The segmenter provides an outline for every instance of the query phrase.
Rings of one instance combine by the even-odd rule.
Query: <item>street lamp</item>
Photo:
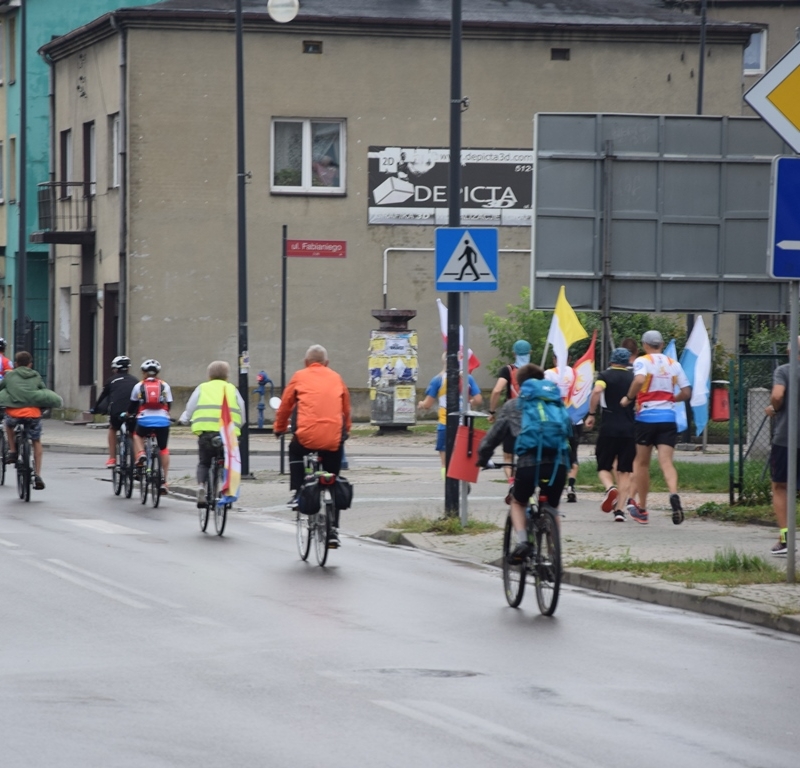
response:
[[[250,362],[249,355],[247,294],[247,263],[245,186],[248,175],[245,170],[244,93],[243,39],[242,0],[235,0],[236,76],[237,173],[237,238],[238,292],[238,348],[239,392],[246,406],[249,401],[248,375]],[[291,21],[296,15],[299,9],[299,0],[268,0],[267,11],[273,20],[280,23]],[[241,469],[243,477],[250,474],[249,461],[249,428],[246,407],[242,422],[240,449],[241,453]]]

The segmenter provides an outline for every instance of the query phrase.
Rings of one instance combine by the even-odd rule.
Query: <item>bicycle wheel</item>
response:
[[[325,498],[320,510],[316,515],[314,534],[315,542],[315,553],[317,561],[320,566],[324,566],[326,562],[328,554],[328,539],[331,522],[330,515],[332,504],[327,495],[328,491],[325,491]]]
[[[126,498],[130,499],[133,493],[134,481],[134,461],[132,441],[127,434],[124,441],[125,445],[124,453],[125,459],[123,470],[123,479]]]
[[[225,528],[227,517],[227,513],[231,506],[230,504],[223,504],[219,503],[219,492],[218,488],[215,488],[214,501],[214,516],[215,528],[218,536],[222,536]]]
[[[301,560],[306,561],[310,552],[311,540],[313,536],[313,516],[301,514],[298,510],[296,513],[296,539],[298,551]]]
[[[547,506],[543,506],[535,523],[535,532],[536,552],[534,560],[534,571],[537,599],[540,610],[543,615],[550,616],[555,612],[559,595],[562,571],[561,564],[560,538],[556,515],[553,509]]]
[[[216,497],[216,492],[218,481],[216,463],[212,462],[210,466],[206,483],[206,492],[205,505],[198,508],[198,512],[200,528],[201,532],[206,532],[209,520],[210,511]]]
[[[5,428],[2,424],[2,419],[0,419],[0,486],[4,485],[6,473],[6,462],[8,451],[8,446],[5,432]]]
[[[140,497],[141,504],[146,504],[148,496],[149,486],[149,461],[146,461],[144,465],[139,467]]]
[[[151,504],[154,509],[159,506],[161,495],[161,488],[163,480],[162,475],[161,455],[158,448],[154,448],[150,458],[149,473],[149,479],[151,499]]]
[[[114,494],[118,496],[121,494],[124,483],[124,476],[126,456],[125,457],[126,449],[124,436],[119,432],[116,439],[115,464],[112,473]]]
[[[18,494],[20,499],[27,502],[30,500],[30,493],[32,481],[31,452],[31,445],[26,433],[17,433],[17,461],[16,465]]]
[[[504,591],[508,604],[512,607],[517,608],[522,601],[525,587],[526,567],[524,563],[517,565],[508,564],[508,555],[515,549],[516,542],[511,517],[507,516],[503,540],[502,566]]]

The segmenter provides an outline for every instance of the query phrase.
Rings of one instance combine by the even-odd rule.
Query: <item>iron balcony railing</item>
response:
[[[44,232],[89,232],[95,229],[92,186],[89,182],[45,182],[38,185],[39,228]]]

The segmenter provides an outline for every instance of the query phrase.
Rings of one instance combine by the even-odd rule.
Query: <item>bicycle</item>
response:
[[[6,469],[6,462],[8,455],[8,443],[5,430],[4,421],[5,412],[4,409],[0,408],[0,486],[5,485]]]
[[[522,603],[528,574],[533,577],[539,609],[544,616],[552,616],[556,609],[559,596],[562,574],[560,537],[556,510],[548,504],[544,496],[533,494],[525,511],[527,536],[529,545],[528,554],[520,564],[509,564],[509,556],[516,546],[516,538],[509,511],[504,530],[502,565],[505,596],[509,605],[515,609]],[[493,463],[492,468],[510,466],[514,468],[514,464]]]
[[[134,462],[134,452],[132,438],[127,425],[127,421],[123,420],[121,426],[116,435],[116,462],[112,471],[114,494],[119,496],[124,488],[126,498],[131,498],[133,491],[135,471]]]
[[[306,561],[310,553],[311,542],[314,542],[316,560],[320,567],[325,566],[329,550],[339,546],[330,541],[331,530],[337,522],[335,502],[333,491],[336,475],[321,470],[321,461],[318,455],[311,454],[306,457],[305,466],[306,483],[314,476],[319,486],[320,496],[319,510],[314,514],[306,514],[296,511],[296,538],[298,550],[301,560]]]
[[[205,506],[198,509],[201,532],[206,532],[208,525],[211,510],[213,507],[215,527],[218,536],[222,536],[226,527],[227,513],[231,508],[231,503],[221,503],[219,488],[224,470],[225,455],[222,439],[218,434],[212,438],[212,444],[215,450],[209,470],[206,486],[206,501]]]
[[[30,435],[30,419],[20,418],[14,428],[17,453],[16,469],[17,475],[17,487],[19,498],[26,502],[30,502],[30,494],[35,472],[33,447]]]
[[[144,439],[145,459],[144,466],[139,467],[140,495],[141,505],[146,504],[149,493],[153,509],[157,508],[160,502],[163,479],[161,455],[156,436],[154,432],[150,432]]]

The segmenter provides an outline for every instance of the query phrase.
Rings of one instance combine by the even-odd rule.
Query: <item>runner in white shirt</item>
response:
[[[582,419],[573,424],[573,433],[570,439],[570,461],[571,465],[568,476],[567,502],[571,503],[578,502],[575,490],[575,483],[579,469],[578,454],[578,447],[581,437],[584,423]],[[575,380],[574,368],[567,366],[562,369],[557,367],[545,371],[545,379],[556,384],[559,388],[562,400],[566,404],[572,386]]]
[[[653,446],[656,447],[660,466],[669,490],[673,524],[683,523],[684,515],[678,494],[678,476],[673,461],[674,448],[677,442],[677,433],[674,403],[690,400],[691,392],[689,382],[680,364],[662,353],[664,343],[662,335],[657,330],[649,330],[642,336],[642,343],[645,354],[636,359],[633,370],[634,378],[627,395],[621,399],[620,404],[624,407],[636,400],[635,437],[637,449],[632,486],[638,493],[639,503],[633,498],[629,499],[627,510],[631,517],[639,523],[646,524],[648,520],[646,505],[649,488],[649,469]],[[676,386],[680,392],[674,394]]]

